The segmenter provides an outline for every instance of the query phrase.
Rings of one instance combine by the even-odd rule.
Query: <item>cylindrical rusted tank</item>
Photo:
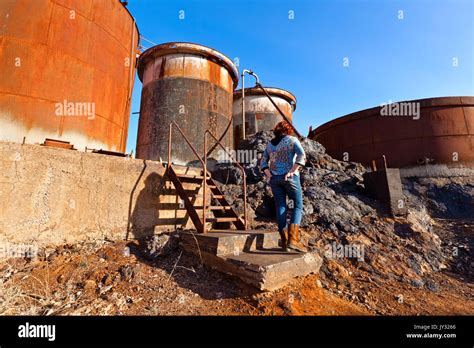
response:
[[[130,102],[139,36],[138,29],[132,16],[119,0],[1,0],[0,8],[0,141],[22,142],[25,136],[26,143],[41,143],[47,138],[68,141],[81,151],[86,147],[121,152],[125,151],[129,118]]]
[[[200,155],[203,154],[203,136],[207,128],[216,136],[220,137],[228,126],[232,116],[232,103],[233,91],[238,82],[238,70],[229,58],[211,48],[191,43],[165,43],[151,48],[144,52],[139,59],[138,68],[139,77],[143,84],[141,102],[137,144],[137,158],[168,161],[168,132],[170,123],[174,121],[179,125]],[[173,129],[172,158],[173,163],[185,164],[197,159],[177,131]],[[232,148],[232,126],[222,141],[224,146]],[[217,158],[218,154],[217,150],[210,155]]]
[[[340,160],[346,159],[369,166],[372,160],[381,156],[386,155],[388,167],[402,167],[415,166],[421,164],[446,164],[451,166],[466,165],[471,167],[474,162],[474,96],[465,97],[448,97],[432,98],[393,103],[391,115],[387,115],[388,108],[377,107],[353,113],[336,119],[320,126],[310,133],[309,137],[324,145],[331,156]],[[393,115],[400,112],[404,107],[407,112],[409,104],[400,103],[413,103],[412,111],[419,105],[419,116],[410,113],[406,116]],[[394,113],[397,103],[399,111]]]
[[[245,110],[246,136],[254,134],[260,131],[272,130],[277,123],[283,119],[280,114],[268,98],[260,88],[256,87],[252,88],[245,88]],[[265,88],[274,101],[287,117],[291,120],[293,113],[296,109],[296,97],[291,93],[283,89],[270,87]],[[234,141],[234,146],[236,147],[242,135],[242,91],[241,89],[234,92],[233,113]]]

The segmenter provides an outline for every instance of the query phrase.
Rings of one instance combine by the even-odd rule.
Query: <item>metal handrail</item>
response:
[[[172,165],[171,158],[172,130],[174,125],[175,126],[195,155],[201,163],[204,169],[206,168],[206,164],[199,155],[195,148],[188,139],[184,133],[175,121],[171,121],[169,128],[168,151],[168,157],[167,170],[170,170]],[[205,171],[204,176],[203,182],[204,184],[203,191],[204,213],[206,210],[205,204],[206,202],[206,189],[207,175],[207,171]],[[203,225],[203,233],[207,232],[206,231],[206,220],[204,214]]]
[[[238,167],[242,171],[243,181],[243,186],[244,208],[244,226],[247,231],[247,197],[246,176],[245,171],[238,161],[234,159],[227,149],[222,144],[209,130],[206,130],[204,134],[204,176],[207,177],[207,151],[206,153],[207,147],[207,134],[211,135],[212,138],[216,141],[215,145],[219,145],[226,153],[229,157]],[[203,204],[203,216],[204,220],[203,233],[206,233],[205,216],[206,218],[206,195],[204,195]],[[204,180],[204,192],[206,192],[206,180]]]
[[[204,166],[205,163],[199,155],[197,151],[188,139],[184,133],[175,121],[170,122],[169,130],[168,149],[168,162],[167,166],[171,166],[171,153],[172,133],[172,129],[174,125],[176,128],[183,137],[186,142],[200,162]]]
[[[383,161],[384,166],[384,170],[388,169],[387,168],[387,162],[386,157],[387,156],[383,155],[372,160],[372,170],[373,172],[377,171],[376,161],[380,159],[384,160]]]

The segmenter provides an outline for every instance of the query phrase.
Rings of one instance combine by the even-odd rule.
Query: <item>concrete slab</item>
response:
[[[229,267],[230,270],[234,266],[233,270],[235,274],[241,274],[241,279],[247,283],[256,287],[261,290],[269,291],[277,289],[285,285],[295,277],[302,276],[318,272],[322,264],[322,259],[319,255],[311,253],[286,253],[281,251],[267,250],[253,252],[244,252],[238,255],[230,255],[225,257],[226,261],[233,266]]]
[[[205,234],[194,233],[186,231],[180,233],[181,241],[184,247],[190,251],[196,248],[198,244],[201,250],[216,255],[224,255],[238,253],[242,251],[248,251],[266,248],[278,248],[279,236],[278,232],[257,230],[250,230],[245,232],[236,230],[214,230]]]
[[[188,231],[180,233],[180,243],[185,250],[201,258],[203,263],[212,268],[235,277],[263,291],[270,291],[280,288],[296,277],[318,272],[323,260],[319,255],[311,253],[284,252],[278,247],[279,237],[278,232],[257,230],[243,232],[237,231],[222,230],[203,234],[199,234]]]

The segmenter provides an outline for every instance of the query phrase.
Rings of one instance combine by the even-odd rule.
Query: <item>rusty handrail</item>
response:
[[[167,171],[170,170],[172,164],[171,159],[171,153],[172,131],[174,125],[186,142],[195,155],[201,163],[204,169],[206,168],[206,164],[199,155],[195,148],[175,121],[172,121],[169,126],[168,152],[168,156]],[[207,175],[207,171],[204,172],[204,177],[203,181],[204,185],[203,190],[204,213],[206,212],[206,206],[205,208],[206,200],[206,189]],[[205,233],[206,231],[206,216],[204,215],[203,224],[203,228],[202,232]]]
[[[197,151],[188,139],[184,133],[175,121],[172,121],[169,126],[169,130],[168,149],[168,162],[167,166],[171,166],[171,152],[172,134],[172,130],[173,126],[175,126],[195,155],[204,167],[204,162],[200,156],[199,155]]]
[[[372,160],[371,165],[372,163],[372,170],[373,172],[377,171],[376,161],[380,159],[384,160],[383,161],[384,166],[384,170],[388,169],[387,168],[387,164],[386,157],[387,156],[383,155]]]
[[[245,171],[238,161],[233,158],[233,157],[217,138],[207,129],[204,134],[204,176],[207,177],[207,158],[206,154],[207,144],[207,134],[211,135],[216,142],[215,146],[218,145],[224,150],[231,160],[237,164],[238,168],[242,171],[243,183],[244,210],[244,226],[246,231],[248,227],[247,224],[247,197],[246,176]],[[203,212],[204,222],[206,215],[206,195],[204,195],[203,204],[203,208],[204,208]],[[204,180],[204,193],[206,190],[206,180]],[[206,226],[204,223],[203,233],[206,233]]]

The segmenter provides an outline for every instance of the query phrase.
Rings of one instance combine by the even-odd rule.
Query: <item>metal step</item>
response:
[[[183,179],[183,181],[188,180],[194,181],[198,181],[202,182],[204,180],[204,176],[203,175],[187,174],[181,174],[177,173],[177,176],[181,179]],[[211,178],[210,175],[209,177],[208,175],[208,182]]]
[[[206,218],[206,222],[232,222],[237,221],[240,219],[233,217],[215,217],[213,218]]]
[[[230,210],[233,209],[229,206],[209,206],[205,209],[212,210]],[[203,210],[204,206],[194,206],[196,210]]]
[[[211,193],[211,194],[206,195],[207,198],[211,198],[222,199],[225,197],[222,195],[216,195]],[[203,194],[194,194],[191,196],[198,198],[203,198]]]

